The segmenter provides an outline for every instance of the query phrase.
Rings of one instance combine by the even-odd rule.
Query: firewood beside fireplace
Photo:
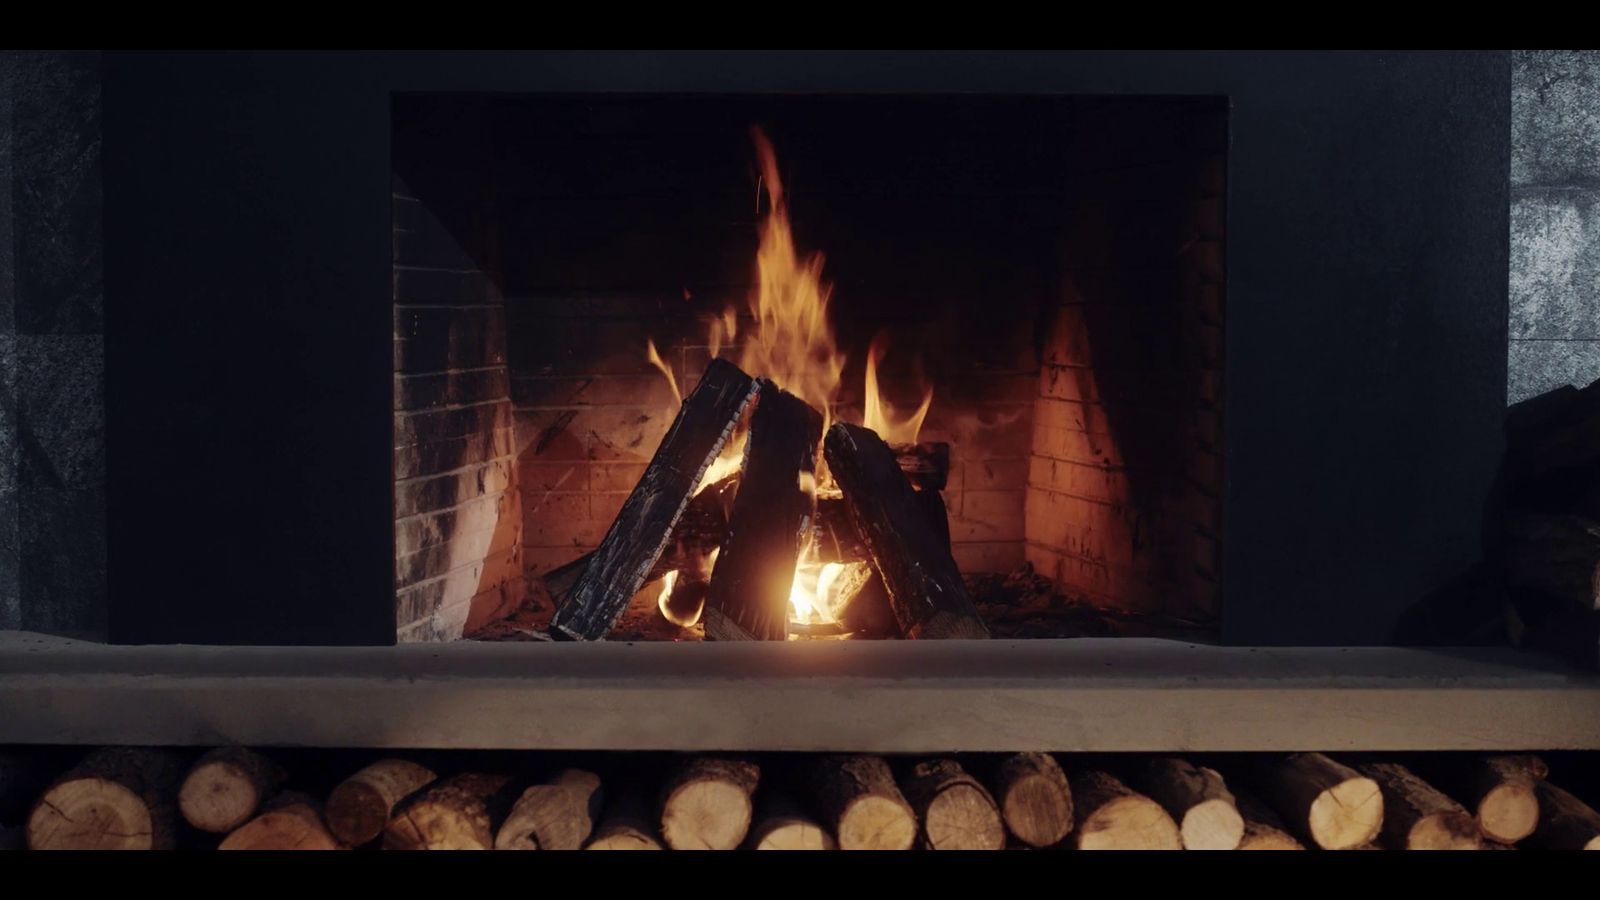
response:
[[[1544,762],[1530,755],[1407,754],[1404,762],[1367,757],[1346,765],[1319,753],[1230,756],[1214,770],[1182,755],[1054,756],[1038,753],[922,757],[833,754],[683,755],[532,753],[520,759],[472,752],[430,754],[431,764],[453,773],[434,781],[432,770],[389,757],[353,773],[326,795],[306,788],[338,776],[303,756],[286,770],[289,789],[275,792],[249,819],[226,834],[207,833],[176,816],[181,753],[158,749],[102,748],[36,791],[25,837],[29,849],[142,849],[210,847],[223,850],[658,849],[996,849],[1006,848],[1299,850],[1304,849],[1600,849],[1600,816],[1591,805],[1594,783],[1582,776],[1590,761],[1563,760],[1563,773],[1576,775],[1575,791],[1546,781]],[[371,814],[357,831],[336,807],[354,804],[371,813],[373,796],[387,796],[407,783],[417,785],[396,803],[379,842],[370,839]],[[1459,796],[1497,797],[1511,783],[1516,816],[1480,816],[1420,774],[1426,772]],[[536,778],[495,773],[496,768],[539,774]],[[1521,788],[1532,790],[1535,805],[1523,806]],[[1520,842],[1494,839],[1526,829]]]

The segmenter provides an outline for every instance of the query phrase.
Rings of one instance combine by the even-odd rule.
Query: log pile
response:
[[[687,397],[645,471],[595,551],[545,574],[538,582],[555,609],[548,633],[553,640],[601,640],[611,633],[642,586],[672,577],[658,602],[663,619],[681,628],[701,623],[710,640],[785,640],[789,635],[789,598],[802,553],[816,563],[847,563],[838,594],[828,602],[841,633],[912,638],[987,638],[989,634],[952,557],[948,517],[940,492],[948,481],[948,444],[889,445],[870,429],[838,423],[822,435],[823,414],[766,378],[753,378],[718,358]],[[748,411],[749,426],[739,472],[702,487],[700,482]],[[837,485],[838,495],[818,496],[819,448]]]
[[[1402,762],[1307,753],[1245,755],[1216,760],[1167,755],[1105,759],[1033,753],[897,758],[857,754],[723,756],[640,754],[596,758],[593,766],[574,767],[569,755],[554,763],[433,755],[428,766],[400,757],[333,765],[311,777],[273,755],[231,746],[203,753],[135,748],[97,749],[50,777],[28,776],[29,802],[16,803],[18,781],[0,782],[0,827],[29,849],[414,850],[779,850],[1222,849],[1255,850],[1600,849],[1600,816],[1591,805],[1594,780],[1581,777],[1589,762],[1562,763],[1563,787],[1549,781],[1546,763],[1531,755],[1411,755]],[[17,756],[0,748],[0,757],[15,774]]]

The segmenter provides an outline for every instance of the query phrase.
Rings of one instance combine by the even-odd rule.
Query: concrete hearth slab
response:
[[[23,632],[0,632],[0,743],[205,745],[234,742],[266,746],[604,749],[944,751],[1129,751],[1521,749],[1600,749],[1600,675],[1572,671],[1542,658],[1509,651],[1372,648],[1224,648],[1145,639],[1089,639],[1058,641],[808,642],[780,644],[466,643],[359,648],[295,647],[108,646]]]

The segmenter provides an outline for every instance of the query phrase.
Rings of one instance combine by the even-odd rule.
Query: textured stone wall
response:
[[[1515,54],[1512,104],[1510,318],[1508,397],[1512,403],[1564,384],[1584,385],[1600,377],[1600,51],[1525,51]]]
[[[90,636],[105,634],[105,453],[104,449],[100,125],[101,63],[98,53],[29,53],[0,53],[0,626]]]

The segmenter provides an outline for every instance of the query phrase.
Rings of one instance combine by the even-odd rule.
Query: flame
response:
[[[833,286],[822,279],[824,256],[820,253],[801,254],[795,246],[784,189],[773,147],[760,128],[751,130],[760,169],[758,192],[767,194],[767,211],[760,226],[754,287],[745,300],[752,323],[744,332],[742,345],[733,343],[741,336],[738,312],[731,304],[707,323],[707,345],[713,358],[737,348],[737,365],[749,375],[767,378],[822,412],[824,432],[832,422],[845,363],[828,318]],[[871,343],[865,364],[864,423],[892,443],[914,443],[932,402],[933,390],[928,386],[916,411],[907,414],[894,408],[880,394],[877,369],[888,349],[887,334],[879,333]],[[790,595],[792,621],[817,624],[831,622],[832,592],[845,565],[820,562],[815,541],[809,538],[801,553]],[[741,468],[745,437],[737,433],[700,478],[697,493]],[[671,370],[663,363],[652,340],[647,346],[647,359],[667,378],[679,405],[683,398]],[[814,494],[834,488],[824,461],[819,459],[814,479],[800,488]],[[667,576],[659,601],[664,611],[674,576]]]
[[[864,417],[863,425],[875,431],[888,443],[915,443],[932,402],[933,392],[931,385],[925,386],[923,399],[916,411],[908,415],[901,415],[883,398],[879,390],[877,374],[879,364],[887,351],[888,337],[885,332],[879,332],[870,345],[865,368]]]
[[[669,385],[677,405],[681,405],[683,401],[683,396],[680,390],[673,372],[664,362],[658,352],[653,340],[647,338],[647,361],[662,373]]]
[[[669,621],[684,627],[694,624],[680,622],[668,605],[668,601],[679,574],[678,570],[671,570],[659,580],[661,586],[657,601],[659,612]]]

